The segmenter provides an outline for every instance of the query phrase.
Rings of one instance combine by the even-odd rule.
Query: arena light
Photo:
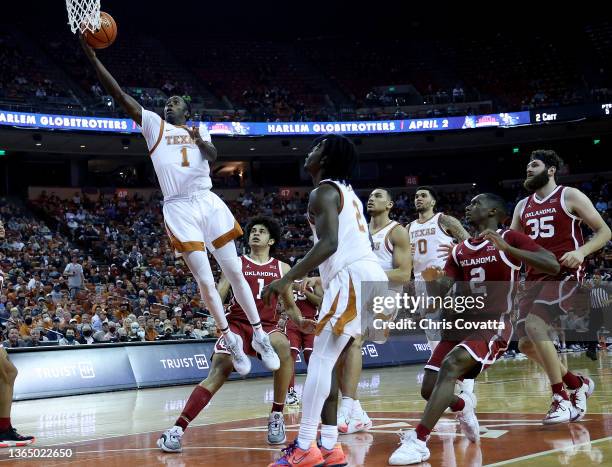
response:
[[[6,154],[6,150],[0,150],[0,156],[5,156]]]
[[[599,145],[601,143],[601,139],[593,139],[593,145]]]
[[[520,149],[518,148],[520,147],[513,147],[512,149],[512,153],[515,154],[519,154]]]

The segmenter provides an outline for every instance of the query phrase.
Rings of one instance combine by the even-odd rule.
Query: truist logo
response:
[[[376,346],[373,344],[367,344],[366,347],[368,353],[371,358],[376,358],[379,356],[378,353]]]
[[[95,378],[95,373],[94,368],[91,362],[83,362],[79,363],[79,371],[81,378],[86,379],[90,379]]]

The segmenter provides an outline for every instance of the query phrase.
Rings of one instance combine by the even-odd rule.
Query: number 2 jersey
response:
[[[567,208],[564,197],[567,187],[559,186],[543,200],[538,199],[534,193],[526,199],[520,214],[520,222],[524,233],[542,247],[554,253],[558,261],[566,253],[575,250],[584,244],[584,240],[580,226],[581,219],[571,214]],[[534,281],[551,279],[551,276],[535,271],[532,267],[527,267],[527,281]],[[570,274],[576,274],[578,281],[583,277],[583,266],[577,269],[570,269],[562,266],[559,276],[564,276]]]
[[[199,148],[193,141],[185,126],[176,126],[166,122],[159,115],[143,108],[141,130],[147,144],[152,162],[165,200],[177,196],[185,196],[198,191],[210,189],[212,185],[209,163],[202,155]],[[201,124],[199,128],[200,134],[203,140],[210,142],[211,138],[205,125]]]
[[[340,205],[338,213],[338,242],[336,252],[327,259],[318,267],[324,289],[336,274],[354,262],[361,260],[370,260],[378,265],[377,259],[372,250],[368,229],[368,225],[363,214],[363,204],[354,192],[351,186],[338,181],[328,180],[322,180],[319,185],[330,184],[340,193]],[[313,215],[309,212],[308,219],[312,229],[315,243],[318,242]]]
[[[482,296],[480,301],[484,306],[472,306],[464,313],[478,315],[477,320],[481,317],[485,319],[497,318],[504,313],[510,313],[513,309],[513,303],[521,266],[521,262],[501,251],[491,242],[480,237],[472,237],[455,246],[445,265],[445,274],[454,279],[459,286],[458,290],[461,295]],[[522,233],[510,230],[498,231],[504,240],[511,246],[528,251],[536,251],[541,248],[532,240]]]
[[[252,292],[261,321],[263,325],[277,325],[280,315],[277,310],[278,304],[278,297],[272,298],[270,305],[266,306],[262,298],[263,289],[273,281],[282,277],[282,272],[281,261],[275,258],[271,258],[266,263],[260,264],[251,259],[246,254],[240,257],[242,264],[242,272]],[[232,297],[226,316],[228,320],[237,320],[249,323],[248,318],[243,310],[234,297]]]

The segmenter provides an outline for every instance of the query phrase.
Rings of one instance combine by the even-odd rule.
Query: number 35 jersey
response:
[[[175,196],[186,196],[198,191],[210,189],[212,185],[209,163],[202,155],[199,148],[193,141],[185,126],[176,126],[166,122],[157,114],[142,108],[142,125],[141,130],[147,144],[152,162],[163,194],[165,199]],[[200,124],[199,132],[203,140],[211,142],[211,138],[206,127]]]
[[[351,186],[338,181],[328,180],[322,180],[319,185],[328,184],[332,186],[340,193],[340,205],[338,215],[338,242],[336,252],[319,266],[319,270],[324,289],[337,273],[356,261],[363,260],[370,260],[378,265],[377,259],[373,252],[367,223],[364,216],[362,203],[353,190]],[[315,243],[318,241],[312,213],[309,210],[308,219],[312,229]]]
[[[582,220],[570,213],[565,203],[565,197],[566,187],[559,186],[545,198],[540,200],[533,194],[526,198],[520,216],[520,220],[523,232],[539,245],[555,254],[558,260],[566,253],[575,250],[584,244],[584,240],[580,226]],[[527,267],[527,280],[533,281],[538,280],[543,280],[550,277],[544,273],[536,272],[533,268]],[[562,267],[560,275],[564,275],[568,272],[575,273],[581,277],[581,267],[577,271]]]

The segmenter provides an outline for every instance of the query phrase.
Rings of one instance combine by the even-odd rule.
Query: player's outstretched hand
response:
[[[570,252],[565,253],[560,259],[560,264],[563,266],[574,269],[579,267],[583,263],[584,259],[584,256],[579,250],[575,250]]]
[[[95,58],[96,56],[94,49],[86,42],[85,38],[86,37],[82,34],[79,35],[79,40],[84,51],[87,57],[91,59]]]
[[[495,231],[490,229],[486,229],[486,230],[482,232],[481,236],[486,240],[488,240],[495,245],[498,250],[502,251],[506,251],[511,247],[503,238],[499,233]]]
[[[300,322],[296,323],[299,329],[302,333],[309,334],[314,334],[316,331],[317,322],[313,320],[304,318],[302,318]]]
[[[442,244],[437,248],[438,258],[447,260],[446,259],[451,255],[452,250],[455,245],[453,243],[449,243],[447,244]]]
[[[270,303],[273,297],[284,297],[291,289],[291,283],[289,282],[284,277],[274,281],[264,288],[262,293],[262,297],[266,306],[270,305]]]
[[[299,290],[302,294],[303,293],[308,289],[313,289],[315,288],[317,284],[321,286],[321,278],[319,277],[307,277],[298,284],[299,286]]]
[[[443,269],[437,266],[431,266],[427,268],[422,272],[422,277],[424,281],[429,282],[437,280],[445,275]]]
[[[198,145],[203,144],[204,142],[200,134],[199,129],[198,127],[194,126],[190,127],[192,128],[185,127],[195,144]]]

